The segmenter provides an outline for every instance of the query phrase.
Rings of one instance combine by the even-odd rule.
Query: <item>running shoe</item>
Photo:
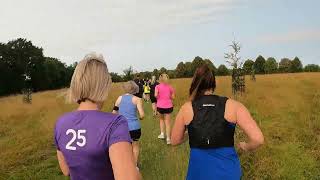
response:
[[[169,139],[165,140],[167,141],[167,145],[170,145],[171,144],[171,140]]]
[[[164,134],[161,133],[158,137],[158,139],[165,139],[165,138]]]

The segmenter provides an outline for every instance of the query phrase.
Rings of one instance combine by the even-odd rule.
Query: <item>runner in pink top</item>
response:
[[[161,134],[157,137],[160,139],[165,139],[164,130],[166,130],[167,144],[171,144],[171,142],[170,138],[171,132],[170,115],[173,111],[173,105],[172,100],[173,100],[175,96],[175,92],[173,88],[169,85],[168,80],[169,82],[169,76],[166,74],[161,74],[159,78],[160,84],[155,87],[155,96],[157,99],[157,110],[159,113],[160,122],[160,126]]]
[[[160,84],[156,86],[156,90],[158,91],[157,102],[157,108],[172,108],[173,106],[172,99],[171,99],[173,92],[174,94],[174,90],[169,84],[163,83]]]

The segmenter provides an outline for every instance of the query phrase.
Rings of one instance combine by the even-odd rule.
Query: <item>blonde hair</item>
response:
[[[159,81],[162,83],[168,83],[169,81],[169,76],[165,73],[161,74],[159,77]]]
[[[139,86],[133,81],[129,81],[127,82],[126,82],[122,84],[122,88],[124,89],[125,93],[133,94],[137,94],[139,91]]]
[[[76,67],[71,80],[69,92],[69,99],[68,97],[69,102],[75,102],[80,103],[86,101],[84,100],[89,100],[95,103],[101,103],[105,101],[109,92],[112,82],[111,77],[108,71],[107,65],[104,60],[103,56],[101,54],[93,53],[88,53],[79,63]]]
[[[151,81],[151,83],[152,85],[156,83],[156,76],[152,76]]]

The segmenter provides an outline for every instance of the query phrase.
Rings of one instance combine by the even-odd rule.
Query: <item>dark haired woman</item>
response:
[[[190,97],[190,101],[186,102],[181,108],[176,118],[175,124],[172,131],[171,141],[172,145],[177,145],[183,143],[185,134],[186,126],[188,130],[190,149],[190,156],[187,180],[227,179],[241,179],[241,168],[239,159],[234,146],[234,136],[235,126],[238,125],[248,137],[249,142],[240,142],[238,146],[241,150],[246,151],[254,150],[264,143],[264,139],[263,134],[253,119],[245,106],[234,100],[219,96],[213,94],[216,85],[214,76],[206,64],[196,69],[189,93]]]

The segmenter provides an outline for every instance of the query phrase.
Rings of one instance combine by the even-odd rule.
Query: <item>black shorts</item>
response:
[[[153,96],[151,96],[150,99],[152,103],[156,103],[157,101],[157,99]]]
[[[173,112],[173,107],[169,108],[157,108],[157,111],[161,114],[169,114]]]
[[[139,129],[135,130],[129,131],[131,138],[133,141],[138,141],[140,139],[141,135],[141,129]]]

